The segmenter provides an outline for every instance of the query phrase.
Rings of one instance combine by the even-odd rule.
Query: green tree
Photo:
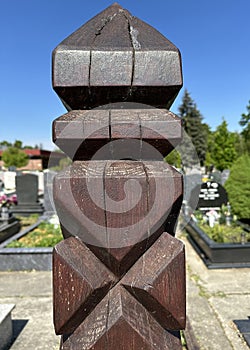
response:
[[[235,160],[237,155],[237,153],[235,147],[235,134],[229,131],[228,132],[227,123],[224,119],[221,124],[216,128],[213,139],[213,145],[212,154],[211,154],[214,164],[217,169],[221,171],[225,169],[229,169]]]
[[[0,149],[3,149],[11,146],[13,145],[9,142],[5,140],[3,141],[1,141],[0,144]]]
[[[22,141],[20,140],[15,140],[14,144],[13,145],[14,148],[22,149]]]
[[[2,153],[2,159],[6,167],[14,166],[18,168],[22,167],[27,165],[29,160],[28,156],[21,150],[18,148],[11,146]]]
[[[237,155],[237,157],[239,157],[243,155],[245,152],[246,154],[246,143],[244,138],[242,134],[243,133],[236,132],[234,133],[235,141],[235,148]]]
[[[230,174],[228,179],[224,185],[228,193],[229,200],[234,214],[236,214],[239,218],[250,219],[250,157],[248,154],[244,154],[244,155],[237,159],[230,170]]]
[[[175,149],[171,151],[170,154],[167,155],[164,159],[168,164],[173,165],[177,168],[180,168],[181,166],[181,157],[179,152]]]
[[[207,129],[207,148],[205,161],[205,165],[208,169],[212,166],[214,165],[213,152],[214,154],[214,132],[212,131],[211,130],[209,126]]]
[[[239,123],[243,128],[241,133],[243,137],[245,142],[244,145],[244,151],[250,154],[250,99],[249,102],[246,108],[247,109],[247,113],[245,115],[244,112],[241,116]]]
[[[202,123],[203,118],[195,103],[190,96],[187,90],[185,90],[182,100],[182,104],[178,107],[180,117],[183,119],[183,125],[186,132],[190,138],[196,150],[201,165],[203,165],[205,160],[207,147],[207,130],[208,126]],[[188,146],[187,144],[186,152],[189,152]],[[192,163],[192,158],[190,155],[190,160]]]

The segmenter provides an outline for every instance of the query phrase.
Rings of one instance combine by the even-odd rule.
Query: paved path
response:
[[[233,320],[246,320],[250,314],[250,269],[236,269],[208,270],[187,241],[183,238],[186,245],[187,265],[187,311],[194,334],[202,350],[250,350],[237,330]],[[12,345],[10,350],[59,350],[59,337],[55,336],[52,321],[52,289],[51,272],[34,272],[0,272],[0,303],[13,303],[17,305],[12,313],[15,335],[16,339]]]
[[[52,316],[52,297],[51,272],[0,272],[0,303],[14,303],[16,306],[12,313],[14,332],[16,339],[11,347],[11,350],[54,350],[59,348],[59,338],[54,335]]]
[[[228,269],[208,270],[186,239],[183,239],[186,245],[187,267],[187,313],[195,335],[201,350],[245,350],[249,349],[238,330],[233,320],[247,320],[250,315],[250,268],[246,269]]]

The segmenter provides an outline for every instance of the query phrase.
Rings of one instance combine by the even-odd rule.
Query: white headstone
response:
[[[6,190],[15,190],[15,182],[16,172],[9,171],[5,171],[7,172],[4,172],[4,185]]]

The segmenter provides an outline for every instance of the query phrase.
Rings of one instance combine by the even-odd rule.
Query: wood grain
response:
[[[178,145],[182,138],[182,130],[181,119],[169,111],[156,109],[110,109],[102,108],[89,111],[79,110],[74,110],[56,119],[53,123],[53,142],[59,147],[73,160],[93,160],[115,159],[154,160],[156,159],[161,160]]]
[[[95,256],[79,239],[71,237],[61,242],[54,248],[53,257],[53,283],[54,287],[53,291],[54,297],[54,322],[56,334],[70,333],[76,329],[94,308],[98,303],[108,292],[111,287],[116,281],[115,277]]]
[[[170,107],[182,86],[182,73],[180,52],[172,43],[156,30],[115,3],[82,26],[57,46],[53,52],[53,87],[68,111],[53,122],[53,142],[73,160],[72,165],[55,175],[53,187],[54,200],[64,239],[53,249],[53,300],[55,333],[62,335],[60,350],[129,350],[181,350],[180,330],[185,328],[185,255],[183,243],[174,236],[183,196],[183,182],[182,175],[162,159],[178,145],[182,137],[182,119],[165,109]]]
[[[62,349],[67,350],[93,349],[98,350],[108,349],[131,350],[141,349],[150,350],[163,350],[181,349],[180,339],[177,333],[171,332],[163,329],[154,319],[141,304],[136,301],[126,290],[118,286],[111,291],[77,329],[62,342]]]
[[[157,321],[161,324],[163,328],[177,330],[185,328],[185,260],[183,244],[179,240],[164,232],[161,236],[134,265],[124,277],[121,282],[147,309]]]
[[[82,26],[57,46],[53,52],[53,87],[68,110],[75,109],[88,109],[111,103],[123,101],[145,103],[160,108],[169,108],[183,84],[182,80],[181,59],[178,49],[160,33],[149,25],[139,19],[134,17],[126,10],[117,4],[109,7]]]

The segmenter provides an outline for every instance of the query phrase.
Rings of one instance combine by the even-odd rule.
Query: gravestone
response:
[[[0,243],[11,237],[15,234],[18,233],[21,227],[19,220],[13,215],[9,211],[6,207],[6,213],[4,210],[5,208],[1,208],[3,209],[0,212]]]
[[[38,199],[38,179],[37,175],[31,174],[20,174],[16,176],[16,190],[17,200],[18,204],[10,210],[12,213],[17,214],[23,216],[27,216],[34,213],[41,214],[43,213],[43,208],[41,204]]]
[[[229,169],[225,169],[222,171],[221,178],[221,184],[224,186],[225,183],[229,177],[230,173],[230,170]]]
[[[5,172],[4,173],[4,185],[5,189],[10,190],[15,190],[15,184],[16,172],[11,171],[7,171]]]
[[[44,173],[44,198],[43,203],[44,209],[44,213],[49,215],[53,215],[55,212],[55,210],[53,198],[53,191],[52,189],[53,185],[53,181],[54,177],[56,174],[56,172],[51,170],[45,170]]]
[[[197,191],[201,186],[202,181],[202,177],[200,173],[196,172],[198,173],[194,174],[184,175],[184,191],[185,189],[184,196],[185,200],[191,211],[193,211],[197,206],[197,205],[199,198],[198,199],[199,193],[199,189],[197,193]],[[194,189],[196,189],[195,193],[194,190]]]
[[[0,169],[0,182],[4,187],[4,171],[1,171]],[[2,188],[2,187],[1,185],[0,188],[0,192]]]
[[[15,308],[15,304],[0,304],[0,350],[5,350],[9,349],[9,347],[13,339],[12,340],[13,334],[13,327],[11,313],[14,308]]]
[[[38,176],[38,194],[43,194],[44,192],[44,173],[40,171],[35,174],[36,175]]]
[[[201,184],[201,186],[196,186],[193,190],[191,194],[191,201],[193,197],[194,198],[199,198],[196,208],[201,210],[204,211],[209,211],[210,209],[219,210],[220,210],[223,204],[227,206],[228,200],[228,198],[227,193],[224,187],[217,182],[213,181],[208,181],[206,182]]]
[[[212,181],[220,183],[222,185],[223,185],[222,182],[222,173],[219,171],[213,171],[210,175],[210,180],[212,180]]]

